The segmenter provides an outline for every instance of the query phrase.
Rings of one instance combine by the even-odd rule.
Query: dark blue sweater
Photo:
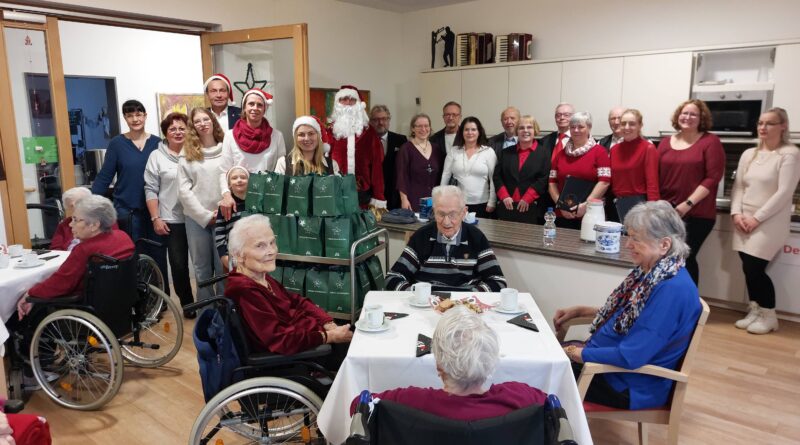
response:
[[[101,195],[105,194],[116,174],[117,178],[113,195],[116,207],[123,207],[129,209],[145,209],[144,172],[147,161],[151,153],[157,149],[160,141],[158,137],[151,135],[145,143],[144,149],[140,151],[131,140],[123,135],[117,135],[109,143],[103,165],[92,186],[92,193]]]
[[[592,335],[582,352],[582,359],[586,362],[594,362],[613,365],[628,369],[633,369],[650,364],[674,370],[680,359],[684,356],[701,311],[698,290],[685,268],[681,268],[675,276],[656,285],[638,318],[624,337],[612,330],[621,308]],[[613,388],[620,392],[629,389],[630,409],[642,409],[664,406],[672,386],[672,381],[658,377],[626,373],[611,373],[603,375]]]

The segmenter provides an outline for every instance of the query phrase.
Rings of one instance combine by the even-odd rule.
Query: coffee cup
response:
[[[516,310],[518,307],[518,292],[516,289],[508,288],[503,288],[500,292],[501,296],[500,309],[508,311]]]
[[[369,305],[365,307],[367,326],[370,328],[377,328],[382,326],[384,322],[384,314],[382,306],[377,304]]]
[[[8,245],[8,252],[11,257],[18,257],[22,255],[24,251],[23,246],[20,244],[16,244],[12,245]]]
[[[430,300],[432,285],[429,283],[419,282],[412,285],[411,289],[414,294],[413,296],[413,300],[415,304],[426,304],[430,302]]]
[[[21,264],[25,266],[30,266],[36,264],[38,260],[38,255],[35,253],[25,253],[24,255],[23,253],[21,260]]]
[[[9,267],[10,259],[9,255],[8,255],[4,253],[0,253],[0,269]]]

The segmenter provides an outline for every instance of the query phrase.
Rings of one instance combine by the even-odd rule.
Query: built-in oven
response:
[[[755,137],[757,133],[757,123],[761,114],[772,106],[772,90],[763,91],[743,91],[693,92],[693,98],[703,100],[708,106],[712,116],[712,132],[721,136],[736,137]]]

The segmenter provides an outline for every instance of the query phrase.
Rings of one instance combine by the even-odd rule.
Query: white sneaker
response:
[[[777,331],[779,327],[775,309],[767,309],[761,308],[759,316],[756,320],[747,327],[747,331],[752,334],[766,334],[773,331]]]
[[[754,301],[750,301],[749,306],[749,310],[747,314],[744,318],[737,321],[735,323],[736,328],[743,329],[747,329],[758,317],[761,309],[757,302]]]

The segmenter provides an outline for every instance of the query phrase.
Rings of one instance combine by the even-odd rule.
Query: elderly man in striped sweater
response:
[[[430,223],[422,227],[414,233],[400,257],[387,274],[386,290],[405,290],[418,281],[431,283],[434,290],[460,291],[496,292],[506,286],[506,281],[498,262],[484,234],[477,227],[461,223],[467,211],[462,191],[457,186],[440,186],[432,189],[434,223]]]

